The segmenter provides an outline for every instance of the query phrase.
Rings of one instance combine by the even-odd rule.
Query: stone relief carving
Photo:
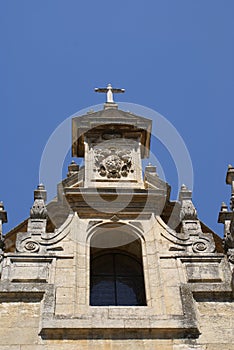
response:
[[[199,237],[199,240],[195,242],[192,244],[192,248],[193,252],[197,253],[210,252],[214,252],[215,248],[213,243],[212,245],[211,237],[207,237],[207,240],[204,236],[204,238]]]
[[[94,150],[94,154],[96,169],[93,170],[98,171],[100,176],[105,177],[109,179],[118,179],[122,177],[127,177],[130,172],[133,172],[132,165],[132,161],[131,150],[127,149],[119,149],[114,147],[110,147],[106,149],[98,148]]]
[[[34,192],[34,202],[32,207],[30,210],[30,218],[33,219],[47,219],[47,210],[45,204],[47,193],[43,184],[39,184]]]
[[[169,250],[174,251],[174,250],[191,252],[196,253],[211,253],[215,251],[215,245],[212,234],[210,233],[204,233],[201,231],[195,234],[191,231],[186,233],[183,232],[179,233],[171,229],[167,226],[166,229],[166,233],[161,233],[161,235],[172,243],[176,245],[171,247]]]
[[[193,204],[191,200],[183,200],[182,203],[180,214],[180,219],[183,220],[196,220],[197,218],[197,213],[196,209]]]
[[[30,211],[30,217],[33,219],[46,219],[47,217],[47,210],[43,199],[35,199],[34,203]]]
[[[34,253],[39,251],[40,250],[40,246],[38,242],[36,241],[30,240],[30,239],[26,241],[24,245],[25,252],[26,251],[28,251]]]

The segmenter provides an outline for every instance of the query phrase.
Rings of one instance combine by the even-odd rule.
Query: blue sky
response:
[[[5,232],[27,217],[33,200],[33,191],[38,183],[38,175],[41,156],[45,145],[54,129],[65,119],[81,109],[104,102],[105,96],[92,92],[95,87],[104,86],[111,81],[114,86],[127,89],[125,94],[116,96],[116,100],[143,105],[159,112],[173,124],[184,140],[192,160],[194,172],[194,184],[193,199],[201,219],[218,233],[222,234],[222,227],[216,223],[221,201],[229,202],[230,188],[224,183],[227,165],[234,162],[233,158],[234,64],[234,2],[230,0],[175,0],[121,1],[115,2],[105,1],[49,0],[1,0],[0,5],[0,43],[1,47],[0,64],[0,104],[1,126],[0,149],[1,168],[0,177],[0,198],[4,203],[8,213],[9,222],[5,227]],[[152,145],[162,167],[168,182],[173,186],[172,199],[175,199],[177,182],[175,167],[164,147],[156,140]],[[68,155],[64,167],[72,159]]]

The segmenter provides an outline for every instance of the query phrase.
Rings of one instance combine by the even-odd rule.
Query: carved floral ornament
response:
[[[47,217],[47,211],[44,200],[42,199],[35,199],[34,203],[30,211],[30,217],[34,219],[46,219]]]
[[[127,149],[118,149],[115,147],[110,147],[106,149],[99,148],[94,150],[94,156],[96,168],[94,171],[98,171],[99,175],[103,177],[112,178],[117,178],[126,177],[135,170],[131,169],[132,166],[132,161],[131,150]]]

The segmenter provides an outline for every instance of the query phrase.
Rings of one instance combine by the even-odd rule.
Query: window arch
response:
[[[90,251],[90,305],[95,306],[142,306],[146,305],[146,301],[142,261],[141,244],[140,239],[135,235],[129,233],[123,226],[115,227],[111,227],[100,231],[92,237]],[[114,247],[109,246],[114,244]]]

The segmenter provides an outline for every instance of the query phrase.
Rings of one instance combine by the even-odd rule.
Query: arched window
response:
[[[90,279],[90,305],[95,306],[142,306],[146,305],[145,291],[141,251],[141,241],[134,235],[130,235],[124,230],[114,228],[107,232],[100,232],[91,240],[92,246],[91,244]],[[107,247],[102,242],[115,242],[113,247]],[[100,246],[100,241],[104,247],[97,247],[97,242]],[[105,240],[105,235],[107,236]]]

